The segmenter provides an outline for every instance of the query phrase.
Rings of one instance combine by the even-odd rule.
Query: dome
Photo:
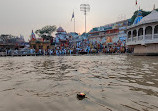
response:
[[[153,10],[150,14],[144,17],[140,22],[140,24],[150,23],[153,22],[157,22],[158,20],[158,12],[155,10]]]
[[[57,30],[57,32],[65,32],[63,28],[61,27],[60,26]]]

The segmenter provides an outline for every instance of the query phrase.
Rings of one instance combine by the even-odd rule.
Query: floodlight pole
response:
[[[74,33],[75,31],[75,14],[74,16]],[[73,9],[73,13],[74,15],[74,11]]]
[[[80,7],[80,11],[83,11],[85,16],[85,34],[86,32],[86,16],[88,11],[90,11],[90,5],[88,4],[81,4]]]
[[[85,13],[85,34],[86,32],[86,11]]]
[[[74,18],[74,33],[75,31],[75,16]]]

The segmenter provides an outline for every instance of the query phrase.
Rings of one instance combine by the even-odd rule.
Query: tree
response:
[[[54,25],[52,26],[46,26],[41,29],[36,30],[35,32],[38,36],[43,38],[45,40],[51,40],[52,38],[52,33],[56,31],[56,26]]]

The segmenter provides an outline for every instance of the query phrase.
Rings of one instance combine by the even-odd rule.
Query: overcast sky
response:
[[[56,25],[57,27],[61,26],[68,32],[72,32],[73,30],[73,22],[71,22],[72,12],[73,14],[73,8],[75,12],[76,24],[76,32],[81,33],[85,32],[84,31],[84,16],[83,12],[80,12],[80,4],[84,4],[85,3],[90,4],[91,8],[91,9],[87,16],[87,30],[89,31],[92,27],[102,26],[106,24],[112,23],[122,19],[129,18],[133,15],[133,12],[139,8],[135,5],[136,0],[0,0],[0,34],[24,35],[26,41],[27,40],[28,40],[31,33],[31,30],[35,30],[41,28],[46,25]],[[157,9],[158,7],[158,0],[138,0],[138,5],[140,5],[141,9],[148,10],[152,10],[155,3]]]

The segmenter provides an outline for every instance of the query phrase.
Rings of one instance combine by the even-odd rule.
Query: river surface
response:
[[[158,111],[158,57],[135,56],[119,55],[99,55],[95,56],[61,56],[39,57],[1,57],[0,60],[0,111]],[[83,92],[86,94],[86,98],[82,100],[78,100],[76,96],[78,92]]]

